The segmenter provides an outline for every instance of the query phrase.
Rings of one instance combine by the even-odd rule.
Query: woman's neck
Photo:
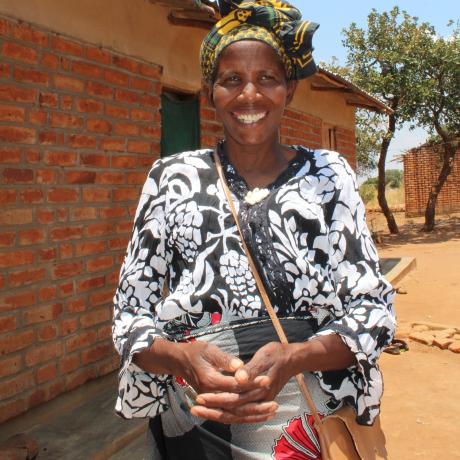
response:
[[[230,140],[226,140],[222,146],[229,161],[237,171],[239,175],[243,177],[250,188],[263,188],[270,184],[288,167],[289,163],[295,156],[296,152],[292,149],[279,143],[277,140],[266,145],[240,145]]]

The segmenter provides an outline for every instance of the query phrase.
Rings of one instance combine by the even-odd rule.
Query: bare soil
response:
[[[460,400],[458,389],[460,378],[460,354],[410,341],[410,350],[397,356],[384,353],[379,363],[384,375],[385,391],[382,403],[382,424],[386,434],[389,459],[401,460],[418,459],[460,459]],[[397,296],[395,305],[399,323],[422,321],[460,327],[460,214],[439,217],[435,230],[431,233],[419,232],[424,218],[406,219],[403,212],[395,213],[400,230],[400,235],[389,235],[383,214],[368,211],[369,228],[382,232],[382,243],[378,245],[380,257],[396,257],[411,256],[416,258],[417,268],[395,286],[402,293]]]

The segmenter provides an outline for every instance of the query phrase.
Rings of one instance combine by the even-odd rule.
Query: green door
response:
[[[161,157],[165,157],[183,151],[194,150],[199,148],[200,142],[199,110],[199,101],[197,97],[191,96],[186,96],[168,92],[163,92],[161,99],[161,119],[162,123],[161,140]]]

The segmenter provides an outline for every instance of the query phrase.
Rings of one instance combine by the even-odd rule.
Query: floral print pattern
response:
[[[312,316],[317,326],[317,335],[338,334],[356,355],[357,365],[341,371],[315,373],[322,389],[337,400],[342,400],[356,408],[359,423],[370,424],[378,413],[382,389],[382,380],[376,361],[382,350],[391,340],[394,332],[395,320],[392,304],[394,291],[380,273],[378,256],[365,222],[364,207],[360,199],[352,170],[339,154],[325,150],[310,151],[302,147],[297,147],[295,165],[270,187],[270,194],[252,208],[240,201],[240,192],[246,194],[241,182],[231,189],[244,224],[245,239],[249,233],[250,247],[259,266],[272,266],[277,274],[274,278],[269,270],[265,270],[264,280],[274,297],[274,304],[280,316]],[[226,322],[266,316],[243,250],[239,236],[217,176],[210,149],[179,154],[156,162],[148,175],[136,213],[132,236],[120,274],[120,282],[114,297],[115,305],[113,331],[115,345],[122,358],[116,411],[124,417],[152,417],[168,409],[168,391],[173,385],[172,376],[148,374],[131,362],[134,354],[151,346],[157,336],[172,340],[184,330],[198,329],[210,324],[214,314]],[[162,296],[166,279],[169,293]],[[232,172],[228,167],[225,171],[228,180]]]

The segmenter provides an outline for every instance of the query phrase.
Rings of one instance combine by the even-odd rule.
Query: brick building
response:
[[[2,209],[0,218],[0,422],[115,369],[119,363],[110,339],[111,302],[141,187],[151,164],[162,152],[162,100],[166,93],[180,100],[196,100],[199,113],[199,141],[202,146],[213,146],[223,133],[214,113],[200,93],[200,72],[197,59],[200,42],[212,22],[202,12],[174,10],[174,2],[147,2],[143,0],[60,1],[40,0],[33,8],[27,0],[0,0],[0,201]],[[354,111],[357,106],[385,112],[386,107],[341,78],[322,70],[318,75],[300,83],[296,96],[285,115],[281,132],[282,142],[338,149],[355,165]]]
[[[442,165],[442,162],[439,151],[441,146],[424,146],[412,149],[403,156],[404,172],[405,198],[405,212],[407,217],[414,217],[424,215],[430,191],[437,179]],[[452,170],[438,196],[436,206],[436,214],[443,214],[456,211],[460,211],[460,152],[457,151]]]

